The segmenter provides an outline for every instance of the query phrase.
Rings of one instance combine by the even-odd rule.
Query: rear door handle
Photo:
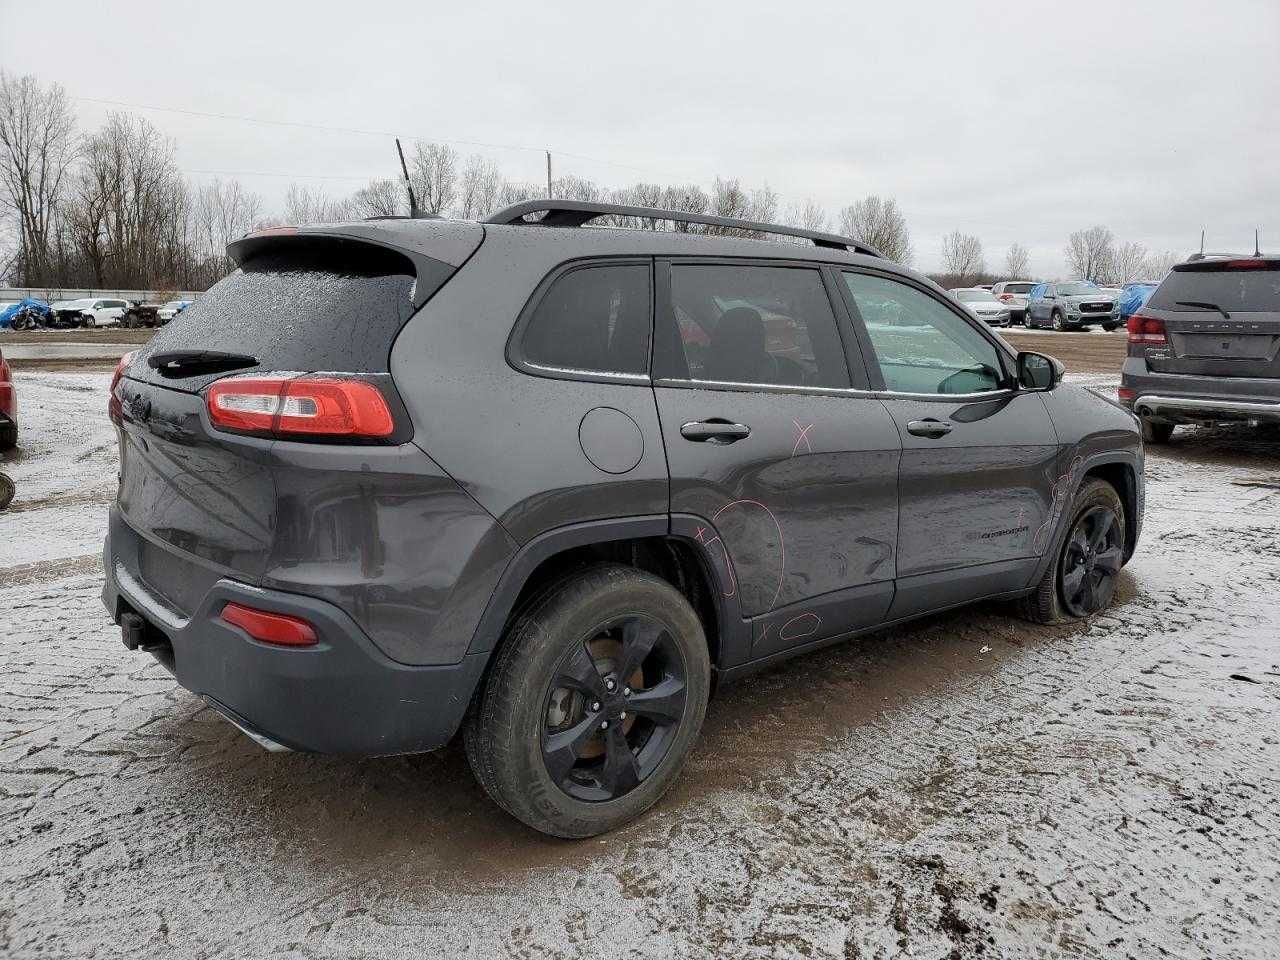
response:
[[[746,425],[732,422],[719,418],[712,418],[704,421],[684,423],[679,430],[685,439],[695,442],[708,442],[718,444],[728,444],[750,436],[750,428]]]
[[[914,436],[935,439],[940,438],[950,433],[952,429],[951,423],[930,418],[908,422],[907,431]]]

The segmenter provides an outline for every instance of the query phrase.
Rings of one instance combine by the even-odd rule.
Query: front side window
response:
[[[873,275],[844,272],[843,276],[875,352],[887,391],[924,394],[964,394],[997,390],[1003,386],[1005,377],[997,348],[964,319],[923,291],[898,281]]]
[[[589,266],[571,270],[555,279],[535,308],[524,331],[521,346],[524,359],[533,365],[605,373],[646,374],[649,354],[651,272],[649,265],[632,263]]]
[[[707,264],[674,264],[671,268],[671,304],[679,334],[679,355],[674,361],[686,368],[672,373],[681,378],[730,383],[837,388],[849,386],[848,371],[832,307],[819,271],[811,268]]]

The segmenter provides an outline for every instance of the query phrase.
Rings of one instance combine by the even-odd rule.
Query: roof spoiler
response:
[[[883,254],[869,245],[848,237],[783,225],[657,208],[566,200],[542,199],[522,202],[507,207],[486,218],[485,223],[511,225],[524,223],[552,227],[579,227],[602,216],[619,216],[713,226],[806,239],[820,247],[846,250],[884,259]],[[526,221],[526,216],[544,212],[544,217],[536,221]]]

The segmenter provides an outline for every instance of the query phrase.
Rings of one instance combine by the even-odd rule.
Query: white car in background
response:
[[[1009,308],[1011,323],[1024,324],[1028,295],[1033,287],[1037,286],[1035,281],[1007,280],[998,282],[992,286],[992,294]]]
[[[49,306],[54,326],[78,326],[87,327],[118,326],[129,304],[123,299],[87,298],[83,299],[55,302]]]
[[[950,291],[952,296],[972,313],[990,326],[1009,327],[1011,314],[1010,309],[993,295],[992,291],[977,287],[971,288],[957,288]]]
[[[158,323],[162,325],[167,323],[173,319],[177,314],[190,305],[194,301],[188,300],[174,300],[164,304],[158,309],[157,314]]]

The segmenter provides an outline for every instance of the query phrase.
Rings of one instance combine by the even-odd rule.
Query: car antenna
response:
[[[1202,259],[1204,255],[1205,231],[1202,227],[1201,240],[1199,252]],[[407,172],[406,175],[407,178]]]
[[[415,196],[399,138],[395,140],[400,163],[406,184],[409,200],[411,218],[417,218],[419,215]]]
[[[1259,229],[1255,227],[1255,246],[1254,257],[1261,257],[1259,238]]]

